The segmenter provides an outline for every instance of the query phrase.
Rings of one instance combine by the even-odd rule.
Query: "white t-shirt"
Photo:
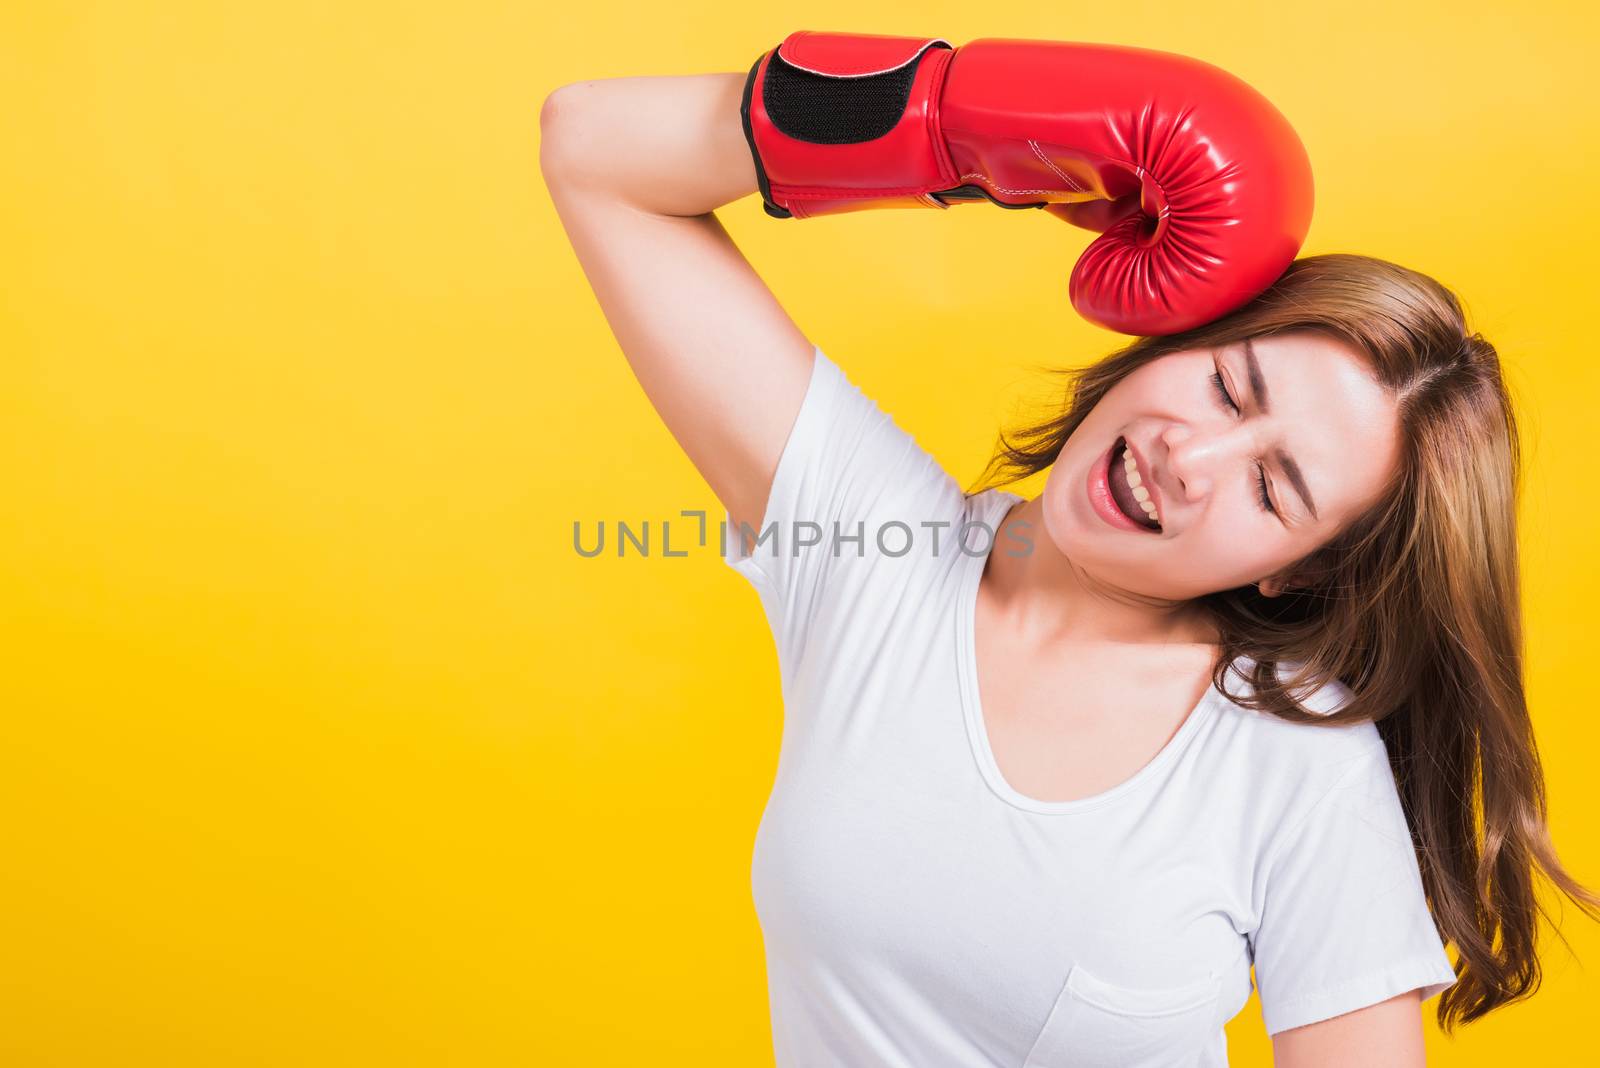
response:
[[[1017,793],[1002,777],[987,741],[974,674],[972,610],[987,551],[1021,551],[1020,543],[992,537],[1017,495],[993,489],[972,498],[818,349],[806,396],[782,455],[761,527],[774,533],[743,556],[738,532],[728,531],[724,560],[756,587],[776,644],[785,710],[776,780],[754,841],[753,897],[765,941],[775,1056],[780,1068],[844,1065],[895,1068],[1074,1068],[1226,1065],[1224,1024],[1248,1002],[1252,965],[1269,1034],[1342,1014],[1417,988],[1430,999],[1456,979],[1426,905],[1417,863],[1383,742],[1374,725],[1302,726],[1243,709],[1212,688],[1152,761],[1119,785],[1079,801],[1043,802]],[[1349,692],[1332,686],[1305,703],[1327,712]]]

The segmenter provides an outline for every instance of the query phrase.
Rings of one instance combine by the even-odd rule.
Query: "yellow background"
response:
[[[538,173],[538,105],[559,84],[605,76],[740,71],[794,28],[1113,41],[1188,53],[1233,71],[1269,95],[1300,131],[1316,167],[1319,206],[1306,252],[1359,251],[1418,267],[1456,288],[1508,364],[1529,451],[1524,534],[1529,678],[1559,848],[1578,876],[1600,884],[1594,669],[1595,421],[1596,29],[1589,5],[1173,3],[1055,6],[1040,14],[962,3],[829,3],[767,14],[748,4],[277,3],[7,4],[0,26],[0,723],[0,1061],[8,1065],[759,1065],[771,1062],[760,931],[750,902],[749,853],[776,761],[781,712],[773,652],[754,593],[708,549],[681,559],[581,559],[570,546],[573,521],[652,520],[717,505],[637,388],[567,245]],[[796,223],[768,219],[750,196],[720,216],[803,328],[965,481],[978,473],[997,424],[1041,387],[1030,365],[1085,361],[1119,341],[1069,313],[1064,277],[1089,234],[1027,212],[877,212]],[[1588,1046],[1600,993],[1600,931],[1567,907],[1575,959],[1551,938],[1539,995],[1431,1047],[1440,1064],[1573,1063]],[[1238,1065],[1269,1063],[1255,1001],[1228,1029]]]

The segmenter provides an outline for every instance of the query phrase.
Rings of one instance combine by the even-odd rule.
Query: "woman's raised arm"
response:
[[[659,415],[735,522],[759,526],[782,449],[801,406],[812,371],[813,347],[731,240],[712,210],[757,190],[755,170],[742,128],[739,105],[746,75],[733,73],[684,76],[632,77],[573,83],[553,91],[541,107],[541,170],[576,255],[632,370]]]

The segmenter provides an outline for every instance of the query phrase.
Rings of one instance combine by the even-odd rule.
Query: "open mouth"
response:
[[[1129,482],[1125,466],[1126,450],[1126,440],[1119,437],[1109,455],[1107,481],[1113,502],[1123,515],[1142,529],[1158,533],[1162,530],[1161,525],[1148,514],[1142,506]]]

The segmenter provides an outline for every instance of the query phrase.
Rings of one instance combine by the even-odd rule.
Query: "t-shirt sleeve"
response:
[[[949,551],[948,544],[964,514],[965,493],[939,463],[854,383],[820,348],[814,348],[813,370],[802,404],[780,457],[759,529],[740,531],[723,512],[721,559],[756,587],[784,666],[796,663],[808,635],[845,584],[887,561],[890,567],[909,568],[914,557]]]
[[[1282,841],[1263,867],[1263,898],[1259,926],[1252,939],[1256,982],[1268,1035],[1344,1014],[1420,988],[1424,1002],[1450,987],[1457,979],[1426,903],[1419,867],[1397,788],[1380,737],[1372,731],[1372,742]]]

